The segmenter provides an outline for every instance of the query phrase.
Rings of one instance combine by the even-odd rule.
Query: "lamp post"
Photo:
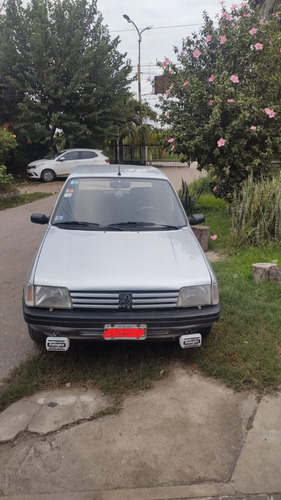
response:
[[[142,36],[141,36],[144,31],[149,30],[153,27],[152,26],[148,26],[140,31],[136,24],[132,21],[128,15],[124,14],[123,16],[127,21],[129,23],[133,24],[138,34],[138,98],[140,110],[140,124],[142,124],[142,112],[141,107],[142,103],[141,90],[141,46]]]

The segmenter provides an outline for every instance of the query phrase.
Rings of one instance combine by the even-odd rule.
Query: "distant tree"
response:
[[[167,145],[169,149],[180,155],[183,160],[198,162],[199,169],[206,169],[216,177],[217,181],[214,189],[217,194],[230,199],[234,190],[251,172],[255,178],[271,171],[271,164],[274,159],[280,159],[281,147],[280,137],[281,117],[281,89],[280,85],[281,69],[281,32],[277,17],[265,22],[256,11],[250,11],[245,1],[240,8],[233,5],[229,13],[223,6],[217,28],[205,12],[204,17],[204,24],[199,33],[183,41],[182,50],[176,49],[177,64],[166,59],[162,64],[169,83],[161,104],[163,122],[170,127]]]
[[[261,12],[261,14],[267,17],[272,14],[276,11],[280,10],[281,6],[281,1],[279,0],[249,0],[249,5],[253,8],[259,8]]]
[[[96,0],[89,3],[85,0],[33,0],[24,8],[20,0],[7,0],[6,13],[0,21],[0,122],[9,122],[17,133],[18,143],[41,144],[45,151],[56,148],[55,134],[58,129],[64,134],[66,147],[77,146],[100,147],[110,136],[114,124],[119,122],[124,112],[124,107],[129,95],[129,75],[131,67],[124,54],[118,52],[119,38],[111,39],[96,6]]]

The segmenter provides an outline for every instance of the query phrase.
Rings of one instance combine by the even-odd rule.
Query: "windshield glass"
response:
[[[165,180],[155,179],[135,179],[123,178],[122,180],[109,178],[83,178],[69,180],[62,193],[52,218],[52,223],[64,228],[71,228],[71,222],[76,222],[77,229],[77,222],[86,222],[91,230],[98,230],[99,225],[102,229],[114,226],[124,230],[152,230],[163,225],[170,229],[176,229],[187,224],[185,215],[178,199],[169,182]]]
[[[57,152],[53,155],[49,157],[47,158],[51,160],[58,158],[56,157],[58,157],[63,153],[65,152],[63,151],[59,151]]]

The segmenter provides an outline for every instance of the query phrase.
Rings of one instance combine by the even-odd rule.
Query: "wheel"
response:
[[[34,342],[38,344],[42,344],[45,343],[46,337],[46,336],[43,332],[34,330],[29,324],[28,326],[28,330],[30,337]]]
[[[49,169],[45,169],[47,170],[43,170],[43,172],[41,174],[41,178],[43,182],[49,182],[54,181],[56,176],[53,170]]]
[[[200,332],[202,336],[202,338],[203,338],[209,335],[211,331],[212,327],[213,326],[209,326],[209,327],[202,328],[201,327]]]
[[[153,211],[159,213],[161,213],[159,209],[155,207],[151,206],[144,206],[142,207],[141,207],[135,211],[132,215],[132,217],[134,217],[138,215],[140,213],[147,211]]]

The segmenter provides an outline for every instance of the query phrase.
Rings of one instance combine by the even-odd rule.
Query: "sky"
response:
[[[204,10],[214,19],[216,13],[221,11],[222,6],[219,0],[103,0],[97,0],[97,6],[102,15],[104,20],[103,24],[107,25],[112,38],[120,36],[119,52],[127,54],[127,58],[131,60],[134,74],[137,74],[138,52],[138,34],[136,29],[123,18],[123,14],[128,15],[140,30],[152,26],[152,29],[143,31],[141,45],[141,89],[142,99],[153,106],[157,99],[153,94],[153,88],[148,79],[153,80],[155,75],[161,74],[161,69],[156,66],[156,61],[163,61],[165,57],[175,61],[173,46],[181,47],[181,42],[183,38],[199,30],[202,23],[202,15]],[[225,0],[224,5],[228,11],[235,0]],[[137,95],[137,83],[133,83],[131,90]]]

